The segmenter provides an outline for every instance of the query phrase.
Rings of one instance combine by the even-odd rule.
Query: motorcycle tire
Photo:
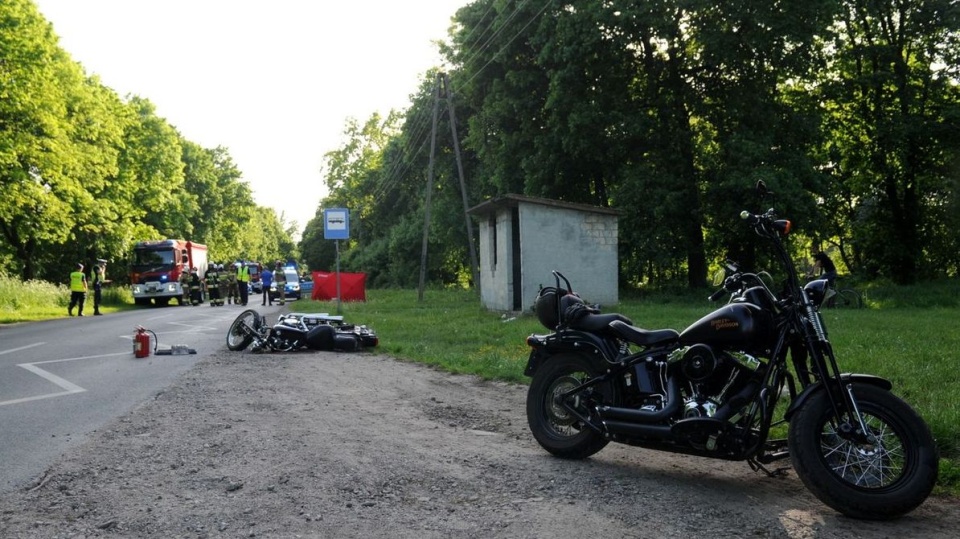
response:
[[[913,510],[927,498],[936,483],[939,463],[938,450],[928,426],[910,406],[888,391],[872,385],[858,384],[853,387],[858,407],[865,424],[877,441],[871,444],[860,444],[837,435],[837,422],[827,391],[820,391],[799,409],[790,421],[788,440],[793,467],[806,487],[825,504],[847,516],[860,519],[885,520],[896,518]]]
[[[595,454],[609,443],[600,433],[582,422],[559,401],[559,396],[586,381],[602,374],[601,368],[587,357],[577,354],[560,354],[550,358],[539,367],[531,382],[527,395],[526,408],[529,428],[537,441],[547,452],[559,457],[569,459],[583,459]],[[593,415],[591,403],[600,400],[607,404],[614,404],[616,400],[616,390],[610,382],[588,389],[577,400],[577,413],[585,418]]]
[[[253,340],[252,332],[258,332],[263,324],[263,319],[255,310],[249,309],[244,311],[234,320],[229,329],[226,338],[226,343],[229,350],[234,351],[241,351],[247,348]]]

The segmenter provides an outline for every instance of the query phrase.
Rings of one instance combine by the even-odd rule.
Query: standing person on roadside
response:
[[[203,282],[197,267],[191,267],[189,291],[190,289],[191,306],[197,306],[203,302],[202,286]]]
[[[228,297],[228,272],[224,270],[224,265],[218,263],[216,267],[219,277],[218,285],[219,301],[219,305],[223,306]]]
[[[188,267],[184,267],[181,272],[179,279],[179,282],[181,287],[182,297],[180,303],[181,306],[185,306],[190,304],[190,273]]]
[[[227,287],[226,295],[228,304],[240,304],[239,295],[239,291],[237,277],[238,266],[235,264],[229,267],[229,271],[226,271],[227,279],[226,283]]]
[[[68,311],[68,316],[73,316],[73,309],[78,306],[78,316],[83,316],[83,309],[85,301],[85,296],[87,289],[87,278],[83,271],[84,267],[82,263],[78,263],[75,271],[70,273],[70,286],[71,296]]]
[[[94,299],[94,315],[97,316],[102,315],[99,309],[102,301],[102,285],[104,281],[104,269],[102,265],[106,262],[99,262],[94,265],[93,272],[92,282],[94,293],[93,297]]]
[[[273,299],[270,294],[270,290],[274,277],[273,273],[270,270],[268,265],[261,271],[260,276],[262,288],[262,306],[273,305]]]
[[[274,278],[279,297],[279,305],[285,305],[285,287],[287,281],[282,262],[278,260],[275,265]]]
[[[210,263],[204,277],[204,281],[206,288],[209,301],[211,307],[222,305],[222,299],[219,290],[220,290],[219,286],[220,274],[215,263]]]
[[[241,262],[237,270],[237,283],[239,291],[240,301],[241,305],[246,306],[248,302],[250,276],[248,267],[246,263]]]

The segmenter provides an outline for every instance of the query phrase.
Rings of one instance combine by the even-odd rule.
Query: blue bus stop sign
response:
[[[324,210],[324,239],[333,240],[344,240],[349,239],[349,210],[344,208],[330,208]]]

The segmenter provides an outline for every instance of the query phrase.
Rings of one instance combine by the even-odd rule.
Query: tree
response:
[[[77,233],[87,227],[94,231],[100,223],[82,221],[96,211],[94,193],[104,188],[103,178],[116,169],[116,148],[120,130],[112,115],[114,103],[104,102],[104,89],[95,81],[86,80],[79,66],[71,61],[57,45],[57,38],[30,1],[12,0],[0,6],[0,185],[6,195],[0,199],[0,234],[21,264],[19,271],[24,279],[35,278],[39,269],[38,264],[51,249],[79,239]]]
[[[851,237],[852,259],[871,276],[885,275],[902,284],[943,271],[933,246],[946,247],[938,220],[949,214],[957,215],[955,161],[958,145],[956,134],[960,115],[957,69],[960,20],[954,1],[942,0],[919,2],[886,1],[870,2],[843,1],[831,44],[836,52],[831,59],[829,74],[820,91],[828,116],[823,128],[829,135],[822,151],[831,173],[832,187],[824,204],[834,211],[836,227]]]

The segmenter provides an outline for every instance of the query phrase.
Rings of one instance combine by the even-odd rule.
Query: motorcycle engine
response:
[[[701,343],[687,348],[680,359],[680,371],[686,381],[684,395],[684,418],[703,417],[714,417],[721,406],[733,395],[737,394],[747,383],[760,364],[759,360],[745,354],[717,351]]]
[[[305,336],[304,332],[298,329],[281,324],[278,324],[273,327],[270,339],[272,348],[278,351],[290,351],[298,349],[301,345]]]

